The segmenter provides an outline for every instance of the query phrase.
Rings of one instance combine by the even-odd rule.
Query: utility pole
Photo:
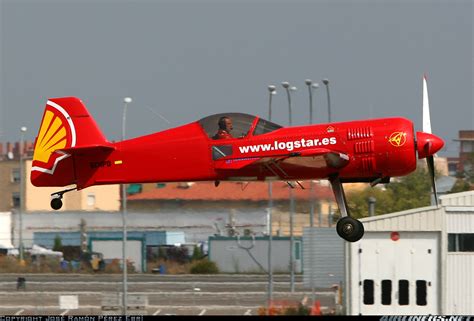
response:
[[[24,162],[23,158],[24,146],[24,135],[28,128],[24,126],[20,128],[21,136],[19,151],[20,169],[20,193],[19,216],[19,252],[20,264],[25,265],[24,256],[23,232],[23,212],[25,207],[24,192],[24,166],[23,162]]]
[[[268,288],[267,307],[267,311],[269,311],[272,304],[273,298],[273,283],[272,250],[272,226],[273,222],[272,217],[273,202],[272,191],[272,183],[270,180],[268,183],[268,194],[269,198],[268,203],[268,224],[269,228],[268,229],[269,233],[268,254]],[[268,86],[269,94],[269,121],[271,121],[272,113],[272,98],[276,93],[276,87],[272,85]]]
[[[127,298],[128,287],[127,280],[127,261],[126,257],[127,227],[127,202],[126,185],[121,183],[122,201],[122,227],[123,231],[122,248],[122,259],[123,281],[122,279],[123,287],[123,294],[122,298],[123,310],[123,315],[126,316],[127,314],[127,309],[128,305]],[[122,143],[125,139],[126,123],[126,116],[127,108],[128,104],[132,102],[132,98],[126,96],[123,101],[124,103],[123,115],[122,124]]]
[[[294,234],[293,236],[295,204],[294,199],[293,187],[290,187],[289,191],[290,203],[290,223],[289,221],[290,227],[290,292],[294,292],[295,287],[294,284],[295,280],[294,247]],[[285,89],[287,93],[288,100],[289,114],[289,126],[292,127],[292,109],[291,96],[290,91],[296,91],[297,89],[296,87],[292,86],[287,82],[283,82],[282,85]]]

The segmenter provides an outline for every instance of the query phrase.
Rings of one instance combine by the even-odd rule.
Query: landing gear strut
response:
[[[338,221],[336,226],[336,230],[339,236],[345,240],[351,242],[355,242],[359,240],[363,237],[364,233],[364,228],[362,223],[358,220],[351,217],[348,211],[347,203],[344,192],[342,184],[338,176],[330,179],[331,185],[342,216]]]
[[[58,192],[51,194],[51,202],[50,204],[53,210],[58,210],[62,207],[63,203],[62,200],[64,192],[65,193],[71,191],[76,190],[76,188],[73,188],[69,189]]]

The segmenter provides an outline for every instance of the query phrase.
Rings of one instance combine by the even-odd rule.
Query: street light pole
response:
[[[312,296],[312,301],[314,305],[315,297],[314,274],[313,270],[314,264],[314,255],[313,246],[314,234],[313,236],[314,230],[314,183],[312,179],[310,182],[310,243],[310,281]],[[309,100],[309,113],[310,111],[309,124],[311,125],[313,121],[313,101],[312,88],[316,89],[320,87],[318,83],[313,83],[311,79],[306,79],[304,83],[308,86]]]
[[[122,248],[122,259],[123,281],[123,296],[122,294],[123,315],[127,316],[127,304],[128,306],[127,297],[127,263],[126,258],[127,226],[127,212],[126,185],[121,183],[122,201],[122,227],[123,231]],[[126,96],[123,101],[124,105],[122,123],[122,143],[125,139],[126,125],[126,115],[128,104],[132,102],[132,98]]]
[[[294,292],[295,288],[294,283],[295,279],[294,262],[294,237],[293,233],[294,217],[295,208],[293,190],[291,186],[289,191],[290,203],[290,260],[290,292]],[[293,86],[291,88],[289,82],[282,82],[282,86],[285,88],[287,95],[288,99],[289,115],[289,126],[292,127],[292,111],[291,96],[290,91],[295,91],[298,89]]]
[[[330,97],[329,84],[329,80],[326,78],[322,80],[322,81],[326,87],[327,94],[328,110],[328,122],[330,123],[332,121],[331,116],[331,104]]]
[[[24,254],[23,233],[23,223],[24,199],[24,188],[23,186],[24,182],[23,171],[24,173],[23,166],[24,168],[23,161],[24,139],[24,135],[27,131],[27,127],[23,126],[20,129],[21,135],[19,153],[20,167],[19,172],[20,170],[20,193],[19,216],[19,250],[20,264],[23,265],[24,263]]]
[[[269,232],[268,255],[268,286],[267,311],[269,311],[273,300],[273,288],[272,253],[272,211],[273,207],[272,188],[272,183],[270,180],[268,183],[268,194],[269,198],[268,205],[268,218]],[[276,93],[276,87],[272,85],[268,86],[269,94],[269,121],[271,121],[272,113],[272,98]]]

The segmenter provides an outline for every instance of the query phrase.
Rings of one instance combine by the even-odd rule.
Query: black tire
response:
[[[57,210],[59,210],[62,206],[63,204],[61,199],[59,198],[52,198],[50,206],[51,204],[52,209]]]
[[[363,237],[364,233],[364,229],[363,224],[359,221],[351,217],[346,217],[341,218],[338,222],[337,221],[336,230],[339,236],[345,240],[351,242],[355,242],[359,240]]]

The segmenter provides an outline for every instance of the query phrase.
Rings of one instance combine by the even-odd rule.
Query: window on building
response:
[[[137,194],[142,192],[142,184],[129,184],[127,188],[127,195],[132,195]]]
[[[301,246],[300,242],[295,242],[295,260],[300,260],[300,256]]]
[[[11,180],[13,183],[17,183],[20,182],[20,170],[17,168],[13,168],[11,174]]]
[[[374,303],[374,281],[372,280],[364,280],[363,283],[363,303],[367,305],[373,305]]]
[[[407,280],[399,280],[399,296],[398,301],[399,305],[408,305],[409,303],[409,281]]]
[[[389,305],[391,304],[392,286],[392,281],[390,280],[382,280],[381,285],[381,301],[382,305]]]
[[[416,304],[422,306],[428,305],[427,304],[427,282],[424,280],[417,280],[416,283]]]
[[[12,206],[15,208],[19,208],[20,206],[20,193],[18,192],[13,192],[12,195]]]
[[[449,175],[451,176],[455,176],[458,170],[458,164],[456,163],[448,163],[448,167]]]
[[[474,152],[474,141],[461,141],[461,152],[467,153]]]
[[[459,234],[448,234],[448,252],[474,252],[474,233],[461,233]]]
[[[91,206],[89,207],[95,206],[96,202],[96,199],[94,194],[88,194],[87,197],[87,206]]]

